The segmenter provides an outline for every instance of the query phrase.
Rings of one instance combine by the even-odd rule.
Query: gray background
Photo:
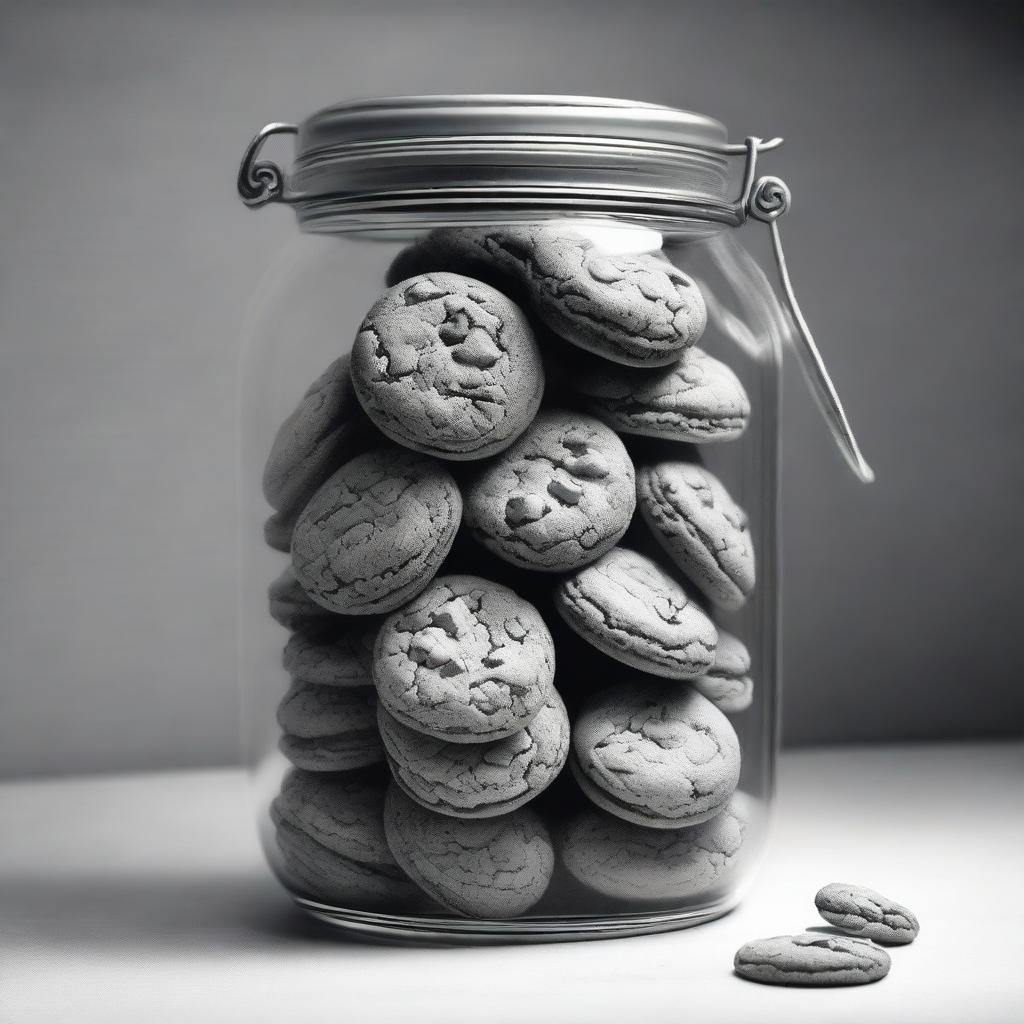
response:
[[[785,445],[785,738],[790,743],[1012,734],[1022,726],[1020,501],[1024,495],[1020,246],[1021,24],[1012,4],[576,2],[564,3],[71,3],[0,4],[0,120],[4,140],[0,199],[0,775],[227,762],[236,758],[233,442],[237,340],[247,297],[293,226],[286,210],[248,213],[233,195],[237,161],[252,131],[269,120],[297,120],[328,102],[357,95],[460,91],[517,91],[617,95],[689,107],[724,119],[734,136],[782,134],[789,142],[771,164],[795,192],[784,232],[796,285],[879,480],[871,489],[855,484],[837,457],[793,366],[788,370]]]

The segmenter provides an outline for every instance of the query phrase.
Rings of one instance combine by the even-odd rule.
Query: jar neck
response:
[[[414,233],[445,227],[485,227],[490,225],[555,221],[604,221],[642,226],[674,237],[704,238],[743,223],[743,212],[726,203],[711,205],[696,200],[667,202],[634,197],[627,201],[613,197],[598,201],[560,195],[510,197],[506,195],[453,193],[428,197],[361,196],[356,198],[336,196],[295,204],[295,212],[301,231],[313,234],[337,234],[404,231]]]

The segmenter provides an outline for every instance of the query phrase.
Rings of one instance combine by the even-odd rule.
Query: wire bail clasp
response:
[[[791,191],[782,179],[772,176],[763,176],[754,180],[757,152],[782,140],[772,140],[767,144],[755,137],[746,139],[747,162],[741,196],[745,214],[768,225],[781,285],[799,343],[795,346],[801,367],[840,451],[859,480],[867,484],[874,480],[874,473],[862,454],[838,394],[797,301],[788,271],[777,221],[791,208]]]

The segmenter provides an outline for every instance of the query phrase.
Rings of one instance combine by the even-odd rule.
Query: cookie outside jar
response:
[[[296,124],[270,123],[253,138],[239,167],[238,192],[246,206],[288,205],[299,225],[260,283],[246,325],[240,368],[240,667],[246,744],[261,840],[270,867],[301,909],[349,934],[422,942],[537,942],[638,934],[699,925],[732,909],[753,877],[771,813],[779,729],[779,477],[780,369],[784,342],[792,341],[843,456],[861,480],[872,479],[792,290],[778,226],[791,201],[786,184],[757,170],[781,139],[731,142],[719,121],[675,108],[622,100],[531,95],[410,97],[342,102]],[[766,223],[778,271],[777,290],[741,244],[746,221]],[[262,152],[283,150],[281,135],[295,142],[287,171]]]

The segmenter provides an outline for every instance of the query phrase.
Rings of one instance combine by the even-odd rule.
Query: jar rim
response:
[[[299,127],[299,148],[303,151],[363,140],[403,137],[436,137],[492,135],[593,135],[601,138],[698,146],[724,146],[727,142],[726,125],[703,114],[643,101],[587,96],[530,94],[436,94],[352,99],[323,108],[306,119]]]
[[[571,215],[624,217],[652,222],[697,221],[711,226],[743,222],[742,203],[730,200],[730,157],[750,152],[750,144],[729,145],[725,125],[711,117],[668,106],[613,98],[524,94],[468,94],[362,98],[323,108],[298,125],[272,123],[253,139],[239,174],[239,191],[249,206],[277,200],[294,206],[302,230],[327,233],[395,226],[426,227],[444,223],[495,222]],[[295,135],[295,157],[287,177],[273,164],[254,162],[263,141],[277,132]]]

